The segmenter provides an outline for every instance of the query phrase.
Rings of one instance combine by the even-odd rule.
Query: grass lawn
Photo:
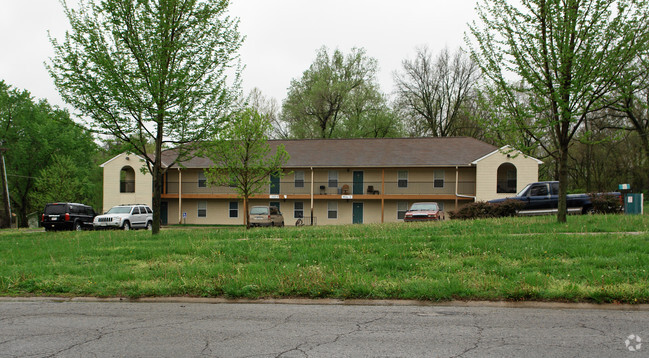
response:
[[[444,300],[524,300],[649,303],[649,216],[595,215],[590,216],[569,216],[567,224],[557,224],[555,217],[509,218],[492,220],[452,221],[437,223],[268,228],[248,230],[237,228],[167,229],[155,237],[146,231],[37,232],[10,230],[0,231],[0,296],[178,296],[354,298]]]

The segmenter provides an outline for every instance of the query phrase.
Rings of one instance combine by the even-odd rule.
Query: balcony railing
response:
[[[332,182],[328,181],[313,182],[313,195],[414,195],[452,195],[456,194],[454,181],[437,182],[431,181],[386,181],[383,186],[380,181],[364,181],[360,183],[341,181]],[[208,195],[217,194],[237,194],[236,188],[224,186],[212,187],[199,187],[197,182],[182,183],[182,194],[203,194]],[[303,184],[293,181],[279,181],[279,195],[311,195],[311,182],[305,180]],[[457,194],[475,196],[475,181],[459,181]],[[178,182],[167,182],[165,194],[178,194]],[[271,185],[269,184],[262,192],[262,194],[271,194]],[[272,193],[278,193],[275,189]]]

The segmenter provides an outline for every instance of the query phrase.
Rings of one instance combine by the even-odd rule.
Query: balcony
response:
[[[313,183],[313,196],[358,196],[362,195],[366,199],[373,199],[388,198],[392,196],[442,196],[455,195],[455,182],[448,181],[444,182],[431,180],[422,182],[408,181],[387,181],[383,183],[379,181],[350,182],[342,181],[325,181]],[[311,181],[297,182],[291,181],[279,181],[279,190],[275,187],[272,193],[270,183],[261,194],[266,195],[270,194],[293,196],[311,196]],[[224,186],[214,187],[199,187],[198,182],[182,183],[182,196],[190,195],[195,196],[206,195],[204,196],[237,195],[237,188]],[[459,181],[457,193],[461,195],[470,196],[475,196],[475,181]],[[177,182],[167,182],[165,194],[170,195],[175,195],[179,194]]]

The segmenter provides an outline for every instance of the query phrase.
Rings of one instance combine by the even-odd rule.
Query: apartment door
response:
[[[356,195],[362,195],[363,193],[363,171],[354,171],[353,174],[353,194]]]
[[[363,222],[363,203],[353,203],[353,224],[362,224]]]

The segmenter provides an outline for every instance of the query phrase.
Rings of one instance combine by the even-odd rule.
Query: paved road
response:
[[[649,312],[616,310],[422,306],[355,306],[333,305],[253,304],[54,302],[12,302],[0,301],[0,357],[625,357],[649,357]],[[625,342],[632,333],[647,340],[647,345],[639,345],[633,338],[628,344],[637,352],[630,352]]]

